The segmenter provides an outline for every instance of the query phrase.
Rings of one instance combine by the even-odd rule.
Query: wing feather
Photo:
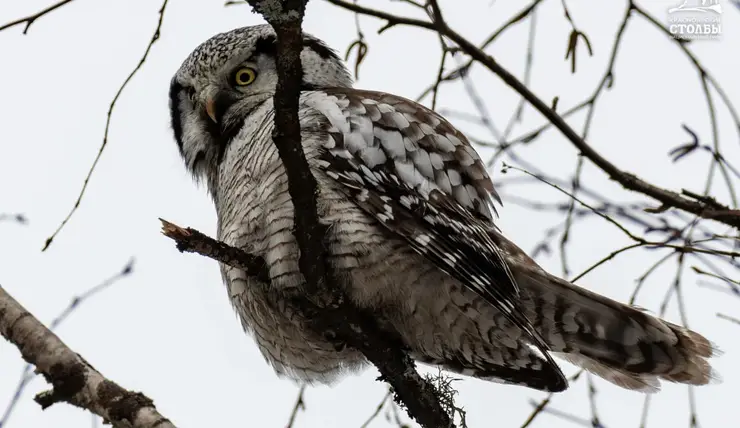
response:
[[[524,332],[527,342],[534,345],[562,378],[554,382],[565,381],[564,376],[548,353],[549,348],[522,311],[519,300],[519,289],[506,261],[504,254],[496,243],[496,227],[493,222],[494,202],[499,200],[482,162],[465,137],[437,114],[409,100],[384,93],[340,88],[318,92],[307,101],[330,120],[329,137],[320,155],[321,165],[326,174],[338,182],[348,197],[390,231],[402,238],[416,251],[494,306],[514,325]]]

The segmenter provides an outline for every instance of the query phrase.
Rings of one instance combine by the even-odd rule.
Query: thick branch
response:
[[[35,399],[44,409],[58,402],[65,402],[90,411],[102,417],[116,427],[153,428],[174,428],[173,424],[156,410],[152,400],[141,393],[128,391],[117,384],[107,379],[76,353],[70,349],[53,333],[49,330],[7,293],[4,288],[0,287],[0,333],[20,350],[25,361],[36,366],[36,371],[44,376],[53,386],[52,390],[38,394]]]
[[[519,80],[490,56],[452,29],[443,20],[432,23],[401,17],[341,0],[325,0],[333,4],[357,13],[386,20],[388,24],[385,28],[395,25],[408,25],[433,30],[455,42],[460,48],[474,60],[480,63],[502,79],[509,86],[517,92],[550,121],[578,150],[611,178],[619,183],[626,189],[638,192],[653,198],[660,202],[663,208],[677,208],[704,218],[712,219],[730,226],[740,229],[740,211],[714,201],[710,202],[685,197],[676,192],[656,186],[638,177],[634,174],[622,170],[602,156],[573,130],[568,123],[546,103],[535,95]]]
[[[346,300],[342,288],[336,284],[324,248],[324,238],[328,228],[319,222],[317,207],[317,183],[309,168],[301,142],[301,130],[298,115],[298,106],[303,73],[300,56],[303,46],[301,26],[305,10],[306,0],[248,0],[249,4],[271,24],[277,35],[277,64],[278,82],[274,98],[275,116],[275,128],[273,138],[286,171],[289,191],[294,208],[295,234],[300,252],[299,265],[306,282],[305,295],[294,297],[294,303],[313,324],[313,329],[339,344],[347,344],[363,353],[381,372],[381,378],[392,385],[399,399],[407,407],[409,415],[425,427],[450,427],[454,424],[440,404],[436,389],[416,372],[413,360],[406,354],[396,332],[381,330],[372,314],[365,314]]]
[[[78,295],[74,296],[67,307],[49,323],[48,328],[52,332],[79,308],[95,296],[118,282],[132,273],[134,268],[134,259],[132,258],[126,264],[121,271],[100,283]],[[9,420],[21,398],[24,391],[30,382],[35,377],[32,364],[26,364],[22,370],[20,378],[15,390],[4,412],[0,418],[0,428],[7,426]]]
[[[418,421],[423,427],[453,427],[449,415],[444,411],[439,402],[436,389],[416,372],[414,361],[406,355],[401,342],[393,332],[381,331],[377,326],[372,315],[361,311],[347,303],[330,302],[328,306],[320,306],[301,296],[292,298],[290,302],[310,320],[315,331],[323,333],[328,339],[340,343],[344,343],[362,352],[365,357],[377,367],[381,374],[381,379],[391,384],[396,394],[396,399],[406,406],[410,416]],[[214,239],[194,229],[181,227],[163,220],[163,234],[175,241],[179,250],[200,254],[232,267],[244,270],[248,275],[257,276],[265,274],[264,262],[261,257],[252,255]]]
[[[326,233],[326,227],[319,222],[317,211],[317,182],[311,173],[302,146],[298,110],[302,72],[300,53],[303,47],[301,26],[306,4],[303,0],[291,0],[285,1],[269,0],[253,1],[248,2],[274,27],[277,37],[277,55],[276,64],[278,75],[277,89],[274,97],[275,117],[275,128],[272,136],[286,171],[288,182],[288,190],[294,205],[296,226],[294,232],[300,251],[299,263],[301,272],[305,277],[308,294],[315,294],[326,277],[327,270],[323,239]],[[330,289],[336,289],[327,282],[323,284]]]

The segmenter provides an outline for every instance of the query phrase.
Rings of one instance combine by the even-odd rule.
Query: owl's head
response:
[[[196,178],[203,177],[209,171],[216,171],[227,146],[254,110],[274,95],[277,82],[276,61],[276,37],[271,25],[258,25],[234,30],[216,35],[197,47],[184,62],[171,81],[170,92],[170,107],[172,126],[179,149],[188,169]],[[303,69],[303,88],[310,89],[352,86],[352,78],[341,60],[334,51],[317,38],[304,33],[301,57]]]

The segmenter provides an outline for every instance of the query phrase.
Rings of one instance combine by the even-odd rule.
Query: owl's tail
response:
[[[720,353],[710,341],[698,333],[657,318],[635,308],[594,293],[541,271],[529,271],[516,274],[530,318],[552,350],[553,354],[585,369],[623,388],[648,392],[654,392],[660,389],[660,380],[695,385],[703,385],[718,379],[707,359]]]

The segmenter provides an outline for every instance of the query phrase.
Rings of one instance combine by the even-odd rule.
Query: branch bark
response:
[[[303,47],[301,26],[305,10],[306,0],[250,0],[249,4],[273,26],[277,36],[277,52],[276,65],[278,76],[277,89],[274,97],[275,117],[275,125],[272,137],[286,171],[290,196],[294,206],[296,226],[294,232],[301,253],[299,261],[300,269],[306,280],[308,294],[315,295],[321,286],[335,289],[328,280],[323,238],[326,233],[326,227],[319,222],[317,210],[317,183],[310,171],[301,143],[301,133],[298,115],[298,106],[303,73],[300,56]]]
[[[107,379],[79,355],[68,347],[53,333],[42,324],[0,286],[0,333],[20,350],[24,360],[36,367],[36,372],[42,374],[54,389],[38,394],[34,399],[44,409],[58,402],[65,402],[90,411],[100,416],[117,428],[174,428],[173,424],[156,410],[152,400],[141,393],[127,390]]]
[[[417,373],[414,361],[404,352],[402,344],[396,337],[394,332],[380,330],[375,323],[371,314],[365,313],[348,303],[333,301],[326,306],[320,306],[312,302],[311,296],[301,297],[296,296],[291,299],[294,307],[301,309],[306,317],[312,321],[312,327],[340,345],[345,344],[361,351],[366,358],[377,367],[381,374],[380,380],[386,381],[392,386],[395,393],[395,400],[406,407],[408,414],[424,427],[445,428],[454,427],[452,420],[440,403],[437,389]],[[268,275],[262,258],[216,240],[192,228],[184,228],[161,219],[163,226],[162,231],[164,235],[174,240],[180,251],[199,254],[233,267],[244,270],[250,276]]]

